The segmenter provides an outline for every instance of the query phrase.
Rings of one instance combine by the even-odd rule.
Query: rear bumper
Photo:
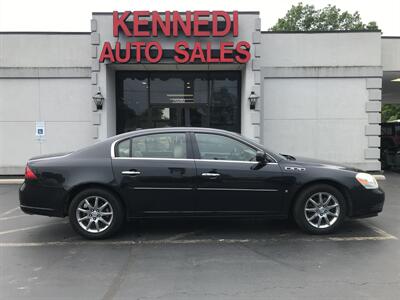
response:
[[[55,216],[57,216],[57,212],[53,209],[49,208],[38,207],[28,206],[20,204],[20,207],[23,212],[27,214],[36,215]]]
[[[25,182],[20,186],[19,193],[20,207],[22,211],[28,214],[33,214],[49,216],[61,217],[65,217],[65,204],[66,194],[65,190],[61,188],[51,187],[42,186],[36,182]]]
[[[375,216],[382,211],[385,199],[385,194],[383,190],[379,188],[377,189],[369,190],[362,188],[354,191],[352,196],[353,200],[352,217],[360,217],[358,218],[366,217]]]

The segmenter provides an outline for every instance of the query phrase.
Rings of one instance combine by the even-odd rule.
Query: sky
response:
[[[300,0],[294,1],[272,0],[158,0],[143,0],[139,1],[131,0],[66,0],[62,1],[52,0],[0,0],[0,31],[90,31],[91,12],[98,11],[153,10],[163,11],[168,10],[184,11],[189,10],[219,10],[260,11],[262,23],[262,30],[267,30],[276,23],[277,19],[284,16],[287,11],[293,4],[297,4]],[[400,36],[400,0],[394,0],[315,0],[311,1],[303,0],[302,3],[313,4],[317,8],[321,8],[329,4],[335,5],[343,10],[347,10],[350,12],[359,11],[364,23],[375,20],[385,36]]]

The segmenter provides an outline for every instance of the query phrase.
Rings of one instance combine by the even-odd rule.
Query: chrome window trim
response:
[[[115,156],[115,145],[120,142],[126,140],[135,138],[143,136],[155,135],[158,134],[177,133],[181,133],[185,135],[186,135],[187,131],[173,131],[169,132],[159,132],[146,134],[142,134],[125,137],[119,139],[114,141],[111,145],[111,150],[110,154],[112,159],[152,159],[157,160],[157,159],[184,160],[191,160],[193,159],[183,158],[159,158],[145,157],[147,158],[141,157],[119,157]],[[185,140],[187,144],[187,140],[185,136]]]
[[[158,160],[175,161],[194,161],[194,159],[186,158],[162,158],[144,157],[114,157],[112,159],[132,160],[155,160],[160,161]]]
[[[221,160],[214,160],[204,159],[198,158],[200,159],[178,158],[159,158],[145,157],[147,158],[141,157],[115,157],[115,145],[119,142],[124,140],[147,135],[152,135],[150,134],[141,134],[143,135],[132,136],[121,138],[114,141],[111,145],[110,154],[112,159],[141,159],[164,160],[178,160],[182,161],[187,160],[193,161],[192,160],[198,161],[196,160],[203,161],[216,161],[233,162],[258,163],[255,161],[243,161]],[[276,165],[278,164],[277,160],[264,150],[257,147],[239,138],[232,137],[232,136],[221,133],[213,133],[196,131],[192,131],[184,131],[170,132],[173,133],[183,133],[185,134],[191,132],[194,134],[199,133],[209,134],[220,135],[237,140],[245,144],[250,147],[255,149],[259,151],[263,151],[267,155],[269,160],[272,160],[272,162],[268,162],[267,165]],[[159,134],[157,133],[151,133],[154,134]]]
[[[169,161],[183,161],[204,162],[214,162],[235,163],[243,163],[252,164],[256,164],[259,162],[253,161],[243,161],[223,160],[215,160],[201,159],[181,158],[163,158],[143,157],[112,157],[112,159],[131,160],[153,160],[158,161],[162,160]],[[272,163],[267,163],[267,165],[278,165],[278,163],[274,163],[270,162]]]
[[[202,162],[220,162],[237,163],[245,163],[254,164],[258,164],[258,162],[256,161],[248,161],[230,160],[222,160],[204,159],[194,159],[196,163],[197,161]],[[267,163],[267,165],[277,165],[277,163]]]
[[[122,140],[126,138],[121,138],[123,139],[115,140],[111,145],[111,158],[116,158],[115,155],[115,149],[114,149],[117,142],[121,141]]]

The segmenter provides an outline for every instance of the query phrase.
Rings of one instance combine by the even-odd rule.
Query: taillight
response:
[[[25,179],[28,180],[36,180],[38,179],[34,172],[30,169],[28,165],[27,165],[25,169]]]

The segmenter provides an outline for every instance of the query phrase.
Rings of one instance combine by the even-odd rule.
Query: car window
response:
[[[130,157],[130,138],[119,143],[116,150],[116,156],[119,157]]]
[[[220,135],[212,134],[196,133],[195,135],[199,150],[201,159],[229,160],[238,161],[255,161],[256,154],[256,150],[248,145],[237,140],[232,138]]]
[[[141,136],[130,139],[128,150],[125,149],[126,147],[125,141],[118,143],[116,151],[116,156],[122,157],[126,157],[126,153],[130,153],[127,156],[139,158],[141,157],[146,158],[175,158],[179,159],[186,158],[186,138],[185,133],[164,133],[162,134],[154,134]]]

